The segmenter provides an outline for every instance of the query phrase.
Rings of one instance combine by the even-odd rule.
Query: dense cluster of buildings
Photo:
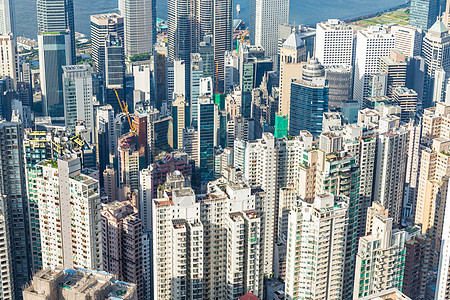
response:
[[[18,54],[11,0],[0,2],[0,298],[13,300],[64,299],[170,299],[367,300],[450,299],[450,145],[450,1],[411,0],[409,25],[375,25],[362,28],[333,18],[311,27],[289,25],[289,0],[252,0],[249,31],[234,27],[232,0],[168,0],[167,29],[156,26],[156,4],[154,0],[119,0],[119,12],[91,15],[92,63],[80,62],[75,35],[73,0],[37,0],[39,69],[34,68]]]

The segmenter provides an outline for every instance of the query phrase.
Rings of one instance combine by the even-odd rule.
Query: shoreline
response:
[[[359,21],[367,19],[373,18],[381,14],[385,14],[386,13],[395,11],[401,9],[410,7],[411,1],[408,1],[403,4],[387,9],[373,13],[368,14],[361,16],[352,17],[342,20],[346,23],[350,23]]]

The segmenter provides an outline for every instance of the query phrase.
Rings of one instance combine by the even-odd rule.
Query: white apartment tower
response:
[[[14,28],[15,26],[14,21],[14,17],[13,0],[4,0],[0,2],[0,34],[7,34],[11,33],[14,34]]]
[[[275,222],[276,214],[276,205],[278,189],[277,180],[277,152],[276,141],[273,135],[269,133],[264,133],[262,139],[247,142],[245,149],[244,175],[251,186],[259,186],[265,191],[265,201],[261,210],[263,214],[262,220],[264,228],[263,236],[264,236],[264,263],[264,274],[271,274],[273,271],[273,252],[275,241],[275,234],[276,226]]]
[[[395,48],[395,37],[387,31],[387,29],[381,26],[370,26],[366,29],[363,29],[357,33],[357,40],[355,56],[354,87],[353,99],[360,102],[361,107],[363,99],[367,96],[370,79],[370,75],[374,75],[378,72],[379,58],[382,57],[389,56],[391,49]]]
[[[241,183],[226,183],[219,181],[209,183],[207,193],[200,198],[196,196],[191,188],[181,187],[161,190],[161,198],[152,200],[153,255],[153,277],[159,279],[155,281],[154,299],[227,299],[232,300],[250,291],[262,298],[263,268],[263,262],[261,237],[262,225],[259,215],[255,210],[257,206],[264,202],[264,198],[252,193],[249,187]]]
[[[301,201],[299,206],[290,211],[289,216],[285,289],[286,299],[291,300],[295,299],[340,300],[343,292],[346,233],[348,207],[345,201],[335,200],[335,196],[328,194],[317,195],[312,205]]]
[[[405,56],[410,57],[418,56],[421,54],[422,36],[422,30],[410,25],[396,25],[391,27],[391,32],[395,38],[395,48],[405,55]]]
[[[0,76],[7,78],[6,79],[6,90],[15,90],[17,83],[18,75],[16,51],[16,43],[12,34],[2,34],[0,37]]]
[[[330,19],[325,22],[318,23],[316,27],[316,51],[315,56],[323,66],[338,65],[342,65],[353,66],[353,56],[354,34],[353,29],[344,22],[336,19]]]
[[[125,54],[128,57],[138,54],[147,53],[152,53],[153,45],[156,41],[156,0],[119,0],[119,9],[121,15],[124,19]]]
[[[34,194],[38,199],[39,219],[41,238],[42,268],[61,266],[71,268],[102,269],[102,245],[100,215],[101,205],[98,182],[96,179],[82,173],[80,160],[76,157],[66,157],[57,161],[45,160],[39,163],[32,172],[36,175],[36,181],[33,185]]]
[[[278,35],[279,25],[288,24],[289,22],[289,0],[251,0],[250,5],[250,22],[251,26],[250,31],[250,39],[253,45],[262,46],[265,50],[265,56],[272,57],[273,61],[276,61],[278,52]]]
[[[389,217],[393,218],[394,227],[401,225],[404,190],[404,185],[406,173],[407,161],[407,155],[409,132],[405,127],[397,127],[387,132],[380,131],[377,141],[377,147],[375,169],[374,192],[373,199],[380,202],[383,206],[387,208],[389,212]],[[387,121],[387,117],[380,120],[380,125]]]
[[[403,281],[404,265],[406,251],[405,244],[405,231],[401,231],[397,229],[393,229],[393,219],[385,216],[380,213],[376,213],[371,220],[367,221],[372,223],[372,230],[370,234],[360,238],[356,262],[354,288],[354,299],[359,299],[388,289],[395,288],[401,290]]]
[[[91,142],[93,139],[94,123],[93,100],[92,73],[91,68],[87,63],[82,65],[77,65],[63,66],[63,85],[64,107],[64,118],[66,127],[69,133],[75,134],[75,128],[78,121],[83,121],[88,132],[87,141]]]

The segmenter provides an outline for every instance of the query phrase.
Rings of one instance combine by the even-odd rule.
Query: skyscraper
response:
[[[91,67],[87,64],[82,65],[73,65],[63,66],[63,84],[64,106],[64,118],[66,127],[69,133],[76,134],[75,127],[78,121],[84,121],[85,126],[88,131],[88,136],[87,141],[90,142],[94,140],[93,134],[94,132],[94,117],[93,104]]]
[[[425,109],[434,105],[432,101],[435,76],[436,70],[441,69],[446,72],[450,72],[450,35],[447,28],[445,26],[439,19],[434,24],[428,31],[423,40],[422,51],[422,57],[424,58],[426,67],[427,67],[425,77],[423,96],[422,102]]]
[[[14,11],[13,0],[5,0],[0,3],[0,34],[8,34],[10,33],[14,35],[15,22],[14,17]]]
[[[410,20],[409,24],[417,27],[425,31],[429,29],[436,20],[437,17],[440,12],[440,0],[411,0]]]
[[[289,213],[286,274],[285,284],[286,298],[290,300],[306,298],[311,299],[323,299],[336,300],[341,299],[343,291],[345,259],[348,204],[342,199],[330,194],[316,195],[313,205],[300,201],[299,207],[294,207]],[[311,272],[311,265],[315,265],[315,271]]]
[[[11,243],[13,242],[11,239],[11,234],[9,226],[9,213],[8,200],[7,196],[1,195],[0,198],[0,233],[5,237],[0,243],[0,251],[3,251],[4,255],[2,260],[4,267],[3,271],[3,275],[0,279],[0,282],[2,286],[0,289],[0,297],[5,300],[9,300],[14,299],[15,295],[14,293],[16,289],[15,290],[13,275],[13,265]]]
[[[378,72],[379,57],[388,56],[390,52],[395,46],[395,38],[392,34],[388,33],[387,29],[381,26],[369,26],[368,28],[357,32],[357,38],[354,77],[354,88],[353,99],[361,103],[361,108],[364,98],[368,95],[370,76]]]
[[[393,226],[397,227],[401,224],[404,187],[405,176],[406,172],[406,159],[409,131],[402,127],[394,127],[393,129],[382,132],[385,130],[379,130],[379,136],[377,140],[377,151],[376,155],[377,159],[375,165],[374,194],[374,199],[380,202],[389,212],[389,217],[393,219]],[[398,124],[399,118],[394,116],[382,118],[380,121],[380,128],[390,123]]]
[[[116,201],[103,206],[101,212],[102,236],[102,246],[103,270],[118,276],[118,279],[127,282],[132,282],[136,284],[139,298],[142,299],[143,288],[142,257],[142,223],[139,217],[138,210],[128,201],[120,202]]]
[[[311,59],[303,68],[302,79],[292,81],[291,86],[291,96],[289,114],[289,133],[292,135],[298,135],[301,130],[306,130],[314,135],[318,135],[322,130],[322,125],[323,113],[328,111],[328,93],[329,89],[325,77],[325,72],[323,66],[315,59]]]
[[[405,56],[410,57],[418,56],[421,54],[422,36],[422,30],[410,25],[395,25],[391,27],[391,32],[395,38],[395,48],[405,55]]]
[[[37,0],[37,8],[38,30],[39,34],[45,33],[68,32],[70,36],[70,49],[69,54],[71,58],[71,61],[76,62],[76,54],[74,14],[73,0]]]
[[[6,90],[15,90],[17,85],[18,77],[17,63],[18,63],[16,53],[16,43],[12,34],[2,34],[0,37],[0,76],[4,77],[6,81]]]
[[[267,56],[272,58],[272,61],[276,61],[278,52],[278,35],[279,25],[285,24],[289,24],[289,0],[252,0],[250,3],[250,22],[251,26],[250,31],[250,39],[253,44],[264,48]]]
[[[198,140],[199,140],[198,155],[200,162],[200,166],[202,180],[205,180],[209,176],[211,176],[214,163],[214,148],[218,143],[218,131],[219,127],[218,120],[218,105],[209,97],[203,96],[198,98],[198,128],[197,130],[199,135]]]
[[[190,116],[189,111],[189,107],[187,104],[183,95],[178,95],[172,105],[172,114],[174,130],[173,135],[173,149],[179,149],[183,147],[183,133],[185,128],[189,126],[190,122],[189,123]]]
[[[291,85],[291,81],[294,79],[300,79],[302,71],[302,62],[306,60],[306,47],[304,42],[294,30],[288,37],[282,45],[280,49],[280,75],[279,88],[279,108],[278,113],[282,116],[288,116],[290,107]]]
[[[124,18],[125,53],[128,58],[136,54],[148,53],[152,53],[153,45],[156,41],[156,0],[119,0],[119,8],[121,16]]]
[[[42,264],[44,268],[60,266],[75,268],[100,269],[102,265],[101,245],[100,206],[100,199],[98,181],[88,175],[82,173],[79,157],[65,157],[56,161],[44,160],[37,164],[33,172],[36,177],[33,186],[36,195],[41,195],[38,201],[39,217],[41,240]]]
[[[111,14],[90,15],[91,27],[92,51],[92,58],[94,62],[94,68],[96,72],[104,72],[105,54],[106,39],[111,32],[115,32],[120,40],[124,41],[124,21],[123,17],[115,13],[109,13]]]
[[[0,195],[6,195],[8,204],[7,209],[7,223],[9,227],[10,237],[11,242],[10,247],[14,278],[14,285],[19,288],[14,291],[17,298],[21,293],[20,287],[24,286],[29,280],[31,275],[30,270],[30,241],[28,227],[26,195],[26,187],[25,168],[23,150],[23,125],[19,122],[10,122],[0,121],[0,146],[2,153],[6,153],[0,157]]]
[[[342,21],[334,19],[331,19],[326,22],[317,23],[316,29],[316,51],[315,56],[321,64],[325,66],[334,65],[342,65],[353,66],[353,45],[355,40],[354,37],[353,29]]]
[[[70,33],[64,30],[63,32],[58,32],[42,33],[38,35],[39,51],[39,62],[41,83],[42,99],[42,111],[44,115],[54,117],[64,117],[64,111],[63,88],[62,80],[63,66],[72,64]]]
[[[370,234],[360,238],[359,242],[358,253],[356,257],[355,277],[354,288],[354,299],[356,299],[381,292],[381,291],[393,288],[401,289],[405,265],[404,262],[406,250],[405,247],[405,231],[401,231],[397,229],[393,229],[393,219],[377,213],[367,222],[372,222],[372,230]]]
[[[116,90],[121,101],[125,101],[124,91],[125,71],[125,67],[124,46],[123,42],[116,33],[110,33],[106,39],[105,50],[105,76],[106,98],[105,104],[110,104],[114,109],[116,113],[120,111],[120,106],[116,96],[115,92]]]
[[[188,125],[193,124],[194,127],[197,123],[198,115],[198,98],[200,95],[200,82],[204,75],[204,71],[203,60],[200,54],[196,53],[191,54],[190,75],[190,105],[191,107]]]
[[[225,52],[232,49],[233,34],[233,30],[232,26],[233,22],[233,0],[213,0],[213,10],[214,14],[213,23],[213,33],[214,55],[214,61],[217,68],[217,72],[215,75],[217,83],[217,89],[216,93],[224,93],[225,71],[224,73]]]
[[[190,0],[168,0],[167,5],[168,17],[167,15],[168,29],[168,57],[169,61],[173,61],[176,59],[184,60],[189,66],[190,60],[190,55],[196,47],[194,32],[195,28],[192,21],[193,5]]]

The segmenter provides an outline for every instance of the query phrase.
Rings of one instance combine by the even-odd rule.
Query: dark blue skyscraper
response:
[[[211,98],[204,96],[198,97],[198,131],[199,155],[201,175],[202,180],[206,180],[209,174],[210,181],[212,178],[212,171],[214,167],[214,148],[217,144],[218,118],[218,106]]]
[[[440,2],[439,0],[411,0],[410,20],[410,24],[419,28],[423,30],[428,30],[436,21],[438,14],[439,14]]]
[[[329,89],[325,77],[324,67],[315,59],[311,59],[303,68],[302,79],[291,82],[291,96],[289,114],[289,135],[299,135],[300,131],[305,130],[309,131],[311,134],[316,135],[320,134],[322,130],[323,113],[328,111],[328,97]]]

